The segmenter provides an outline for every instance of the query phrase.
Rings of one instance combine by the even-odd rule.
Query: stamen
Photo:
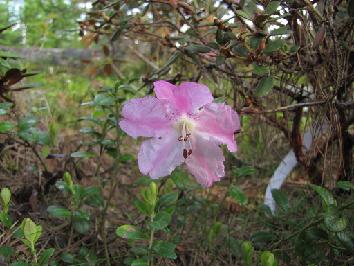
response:
[[[191,135],[190,133],[187,133],[185,137],[184,136],[184,141],[188,141],[188,140]]]
[[[184,118],[177,124],[178,128],[178,132],[179,131],[181,135],[178,137],[178,141],[184,141],[182,142],[183,152],[182,154],[185,160],[186,159],[192,154],[192,149],[191,138],[190,138],[192,134],[191,134],[194,125],[191,123],[194,123],[190,121],[186,118]]]
[[[183,156],[186,160],[188,156],[188,154],[187,149],[183,149]]]

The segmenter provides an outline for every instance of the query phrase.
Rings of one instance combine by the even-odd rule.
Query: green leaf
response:
[[[207,46],[213,49],[219,50],[220,47],[218,43],[216,42],[211,42],[207,43]]]
[[[263,77],[259,82],[256,88],[256,90],[255,95],[259,97],[264,96],[265,96],[272,90],[273,86],[273,78],[271,77]]]
[[[246,13],[251,15],[256,13],[258,10],[256,2],[258,1],[254,0],[246,0],[248,1],[244,1],[242,5],[242,3],[243,2],[239,1],[242,6],[242,8]]]
[[[280,27],[271,31],[269,34],[271,36],[275,36],[280,35],[289,34],[293,31],[290,30],[285,26],[281,27]]]
[[[113,105],[114,101],[113,97],[112,97],[109,95],[102,93],[95,95],[95,97],[93,103],[96,106],[109,106]]]
[[[354,245],[352,237],[351,238],[352,232],[348,231],[340,231],[342,232],[337,232],[336,235],[337,237],[344,246],[347,249],[352,252],[354,251]]]
[[[71,156],[73,158],[91,158],[96,156],[97,155],[93,152],[82,151],[79,151],[71,153],[70,157]]]
[[[260,245],[264,245],[268,244],[273,241],[277,239],[277,236],[272,232],[263,231],[259,231],[252,234],[251,239],[251,241],[255,244]]]
[[[292,45],[289,50],[290,53],[293,54],[297,53],[300,47],[296,45]]]
[[[272,195],[277,205],[277,207],[281,208],[283,211],[287,211],[289,207],[289,204],[287,195],[282,191],[278,189],[274,189],[270,192],[272,192]]]
[[[14,126],[11,122],[5,121],[0,121],[0,134],[9,132],[10,131],[14,128]]]
[[[213,103],[220,103],[224,104],[226,102],[226,98],[223,96],[215,98],[214,97]]]
[[[184,190],[191,187],[191,181],[187,173],[179,169],[178,169],[174,171],[173,171],[171,175],[172,180],[173,180],[176,185],[178,189],[183,190]]]
[[[74,255],[71,254],[67,252],[63,252],[65,253],[62,253],[61,258],[62,261],[68,264],[73,264],[75,263],[75,259]]]
[[[212,248],[214,243],[220,235],[222,230],[224,226],[223,224],[219,222],[215,222],[211,227],[208,234],[208,245],[210,250]]]
[[[216,41],[218,44],[225,45],[229,40],[225,34],[223,30],[219,29],[216,32]]]
[[[58,218],[66,218],[71,217],[71,211],[63,207],[54,205],[52,205],[47,208],[47,210],[48,214],[53,217]]]
[[[176,259],[177,257],[176,252],[175,254],[176,245],[173,243],[165,241],[156,241],[153,246],[153,250],[155,251],[156,255],[163,257],[172,259]]]
[[[150,206],[152,205],[144,201],[138,200],[140,199],[135,199],[133,203],[136,208],[143,214],[147,216],[150,216],[154,211],[154,206]]]
[[[243,18],[250,20],[252,20],[252,15],[242,10],[237,10],[236,13],[237,15]]]
[[[78,210],[73,212],[73,223],[74,229],[78,232],[82,234],[84,234],[89,231],[90,227],[91,227],[90,220],[90,216],[87,212],[82,210]]]
[[[253,63],[253,73],[257,75],[262,75],[269,74],[269,68],[266,66],[259,65],[255,63]]]
[[[16,251],[13,247],[7,246],[1,246],[0,249],[0,256],[2,256],[6,258],[10,258],[12,256],[16,253]]]
[[[43,266],[45,266],[49,264],[49,261],[52,256],[53,256],[55,249],[53,248],[48,248],[50,249],[45,249],[41,254],[38,261],[38,265]]]
[[[172,217],[170,213],[164,211],[160,211],[154,218],[153,223],[152,221],[150,225],[153,230],[161,230],[165,228],[170,224],[171,220]]]
[[[185,48],[187,52],[189,52],[191,54],[203,53],[207,53],[211,51],[211,48],[205,45],[196,44],[192,44],[190,45]]]
[[[148,266],[148,261],[145,259],[137,259],[131,262],[131,266]]]
[[[218,55],[216,58],[216,65],[219,66],[223,65],[225,63],[226,57],[222,55]]]
[[[5,227],[10,228],[12,225],[12,220],[8,213],[7,212],[9,211],[4,209],[3,211],[0,211],[0,221]]]
[[[354,184],[352,182],[348,181],[338,181],[336,185],[336,187],[347,191],[354,190]]]
[[[148,176],[142,176],[138,178],[134,183],[134,185],[139,186],[146,186],[150,184],[152,182],[153,182],[151,178]]]
[[[23,225],[22,229],[23,227],[24,238],[30,242],[31,246],[32,250],[33,249],[37,241],[41,235],[42,233],[42,228],[40,225],[36,225],[30,218],[25,218],[22,224]]]
[[[269,206],[265,204],[261,204],[259,207],[260,212],[266,217],[269,218],[273,217],[273,215],[272,211]]]
[[[250,166],[241,166],[243,167],[238,167],[233,169],[233,173],[232,173],[235,177],[239,178],[243,177],[252,176],[255,172],[255,168],[254,168]]]
[[[8,188],[4,187],[6,188],[2,188],[0,194],[1,202],[2,206],[6,213],[8,212],[8,208],[11,198],[11,192]]]
[[[280,1],[271,1],[266,7],[264,11],[266,14],[271,15],[276,12],[278,8],[280,5]]]
[[[248,55],[248,51],[246,47],[242,44],[235,44],[237,45],[233,46],[231,51],[236,55],[242,57],[247,57]]]
[[[332,194],[326,189],[322,187],[316,185],[310,184],[310,187],[314,190],[315,190],[317,194],[321,197],[323,205],[327,210],[329,206],[337,206],[337,203]]]
[[[168,207],[176,204],[178,197],[178,192],[169,192],[171,193],[167,193],[161,196],[158,201],[158,206],[159,208]]]
[[[250,47],[255,50],[258,48],[263,38],[264,37],[256,36],[251,36],[249,40],[250,44]]]
[[[71,176],[69,172],[65,172],[64,174],[64,178],[63,178],[65,182],[65,183],[72,194],[74,194],[74,192],[75,192],[73,188],[75,186],[73,186],[74,184]]]
[[[119,161],[125,163],[130,162],[135,160],[135,159],[134,155],[130,154],[123,154],[119,157]]]
[[[244,243],[243,241],[241,248],[242,246],[242,251],[243,255],[244,263],[246,266],[252,266],[252,259],[254,251],[254,249],[251,242],[247,241],[245,241]]]
[[[324,222],[329,231],[335,232],[339,232],[345,230],[347,226],[347,221],[345,217],[339,217],[335,210],[331,209],[329,209],[326,213],[324,218]]]
[[[95,186],[91,186],[89,187],[83,188],[83,190],[82,197],[84,198],[84,202],[89,205],[97,207],[99,207],[104,205],[104,201],[101,194],[101,190],[99,187]]]
[[[140,257],[147,256],[149,253],[148,246],[142,245],[144,246],[137,245],[135,245],[131,247],[130,251],[135,255],[138,257]]]
[[[141,230],[136,227],[132,225],[127,224],[125,225],[119,226],[116,230],[117,237],[118,236],[126,239],[133,240],[142,240],[147,239],[147,236]]]
[[[10,109],[13,105],[12,103],[2,102],[4,103],[0,103],[0,115],[2,115],[7,114]]]
[[[247,204],[248,203],[248,199],[247,197],[242,190],[238,187],[232,185],[229,189],[229,195],[239,204],[243,206]]]
[[[263,251],[261,255],[261,266],[277,266],[277,262],[276,262],[274,254],[269,251]]]
[[[88,221],[83,220],[73,221],[73,226],[75,230],[76,231],[81,234],[84,234],[88,232],[91,226],[90,222]]]
[[[240,257],[241,255],[242,250],[241,246],[241,242],[237,239],[233,237],[229,237],[228,241],[229,247],[230,245],[230,250],[232,254],[233,255],[237,257]]]
[[[269,40],[264,50],[263,50],[265,54],[270,54],[278,50],[284,46],[285,42],[284,40],[280,39],[276,39],[274,40]]]
[[[149,203],[154,209],[155,207],[157,202],[157,198],[158,190],[157,186],[155,182],[151,182],[148,189],[143,190],[142,193],[143,198],[145,202]]]

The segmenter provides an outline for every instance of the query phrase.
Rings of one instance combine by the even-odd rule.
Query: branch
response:
[[[292,111],[303,107],[307,107],[319,105],[327,103],[329,103],[329,100],[318,100],[320,101],[316,101],[304,103],[299,103],[282,107],[277,108],[275,109],[259,111],[258,111],[253,110],[255,109],[249,110],[246,108],[245,107],[242,111],[243,114],[257,114],[272,113],[277,112]],[[335,104],[341,107],[350,107],[350,108],[354,106],[354,101],[348,101],[350,102],[345,102],[343,103],[339,102],[335,102]]]

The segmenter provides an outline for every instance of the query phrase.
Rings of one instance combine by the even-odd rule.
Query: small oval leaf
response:
[[[259,82],[256,88],[256,90],[255,95],[259,97],[264,96],[266,96],[272,89],[274,85],[273,82],[273,78],[271,77],[263,77]]]

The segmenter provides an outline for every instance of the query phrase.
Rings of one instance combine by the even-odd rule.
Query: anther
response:
[[[191,134],[189,133],[188,132],[184,138],[184,141],[188,141],[189,138]]]
[[[188,156],[188,154],[187,149],[183,149],[183,156],[186,160]]]
[[[189,157],[192,153],[192,149],[189,149],[188,151],[188,155]]]
[[[183,141],[184,140],[183,136],[179,136],[178,139],[178,141]]]

